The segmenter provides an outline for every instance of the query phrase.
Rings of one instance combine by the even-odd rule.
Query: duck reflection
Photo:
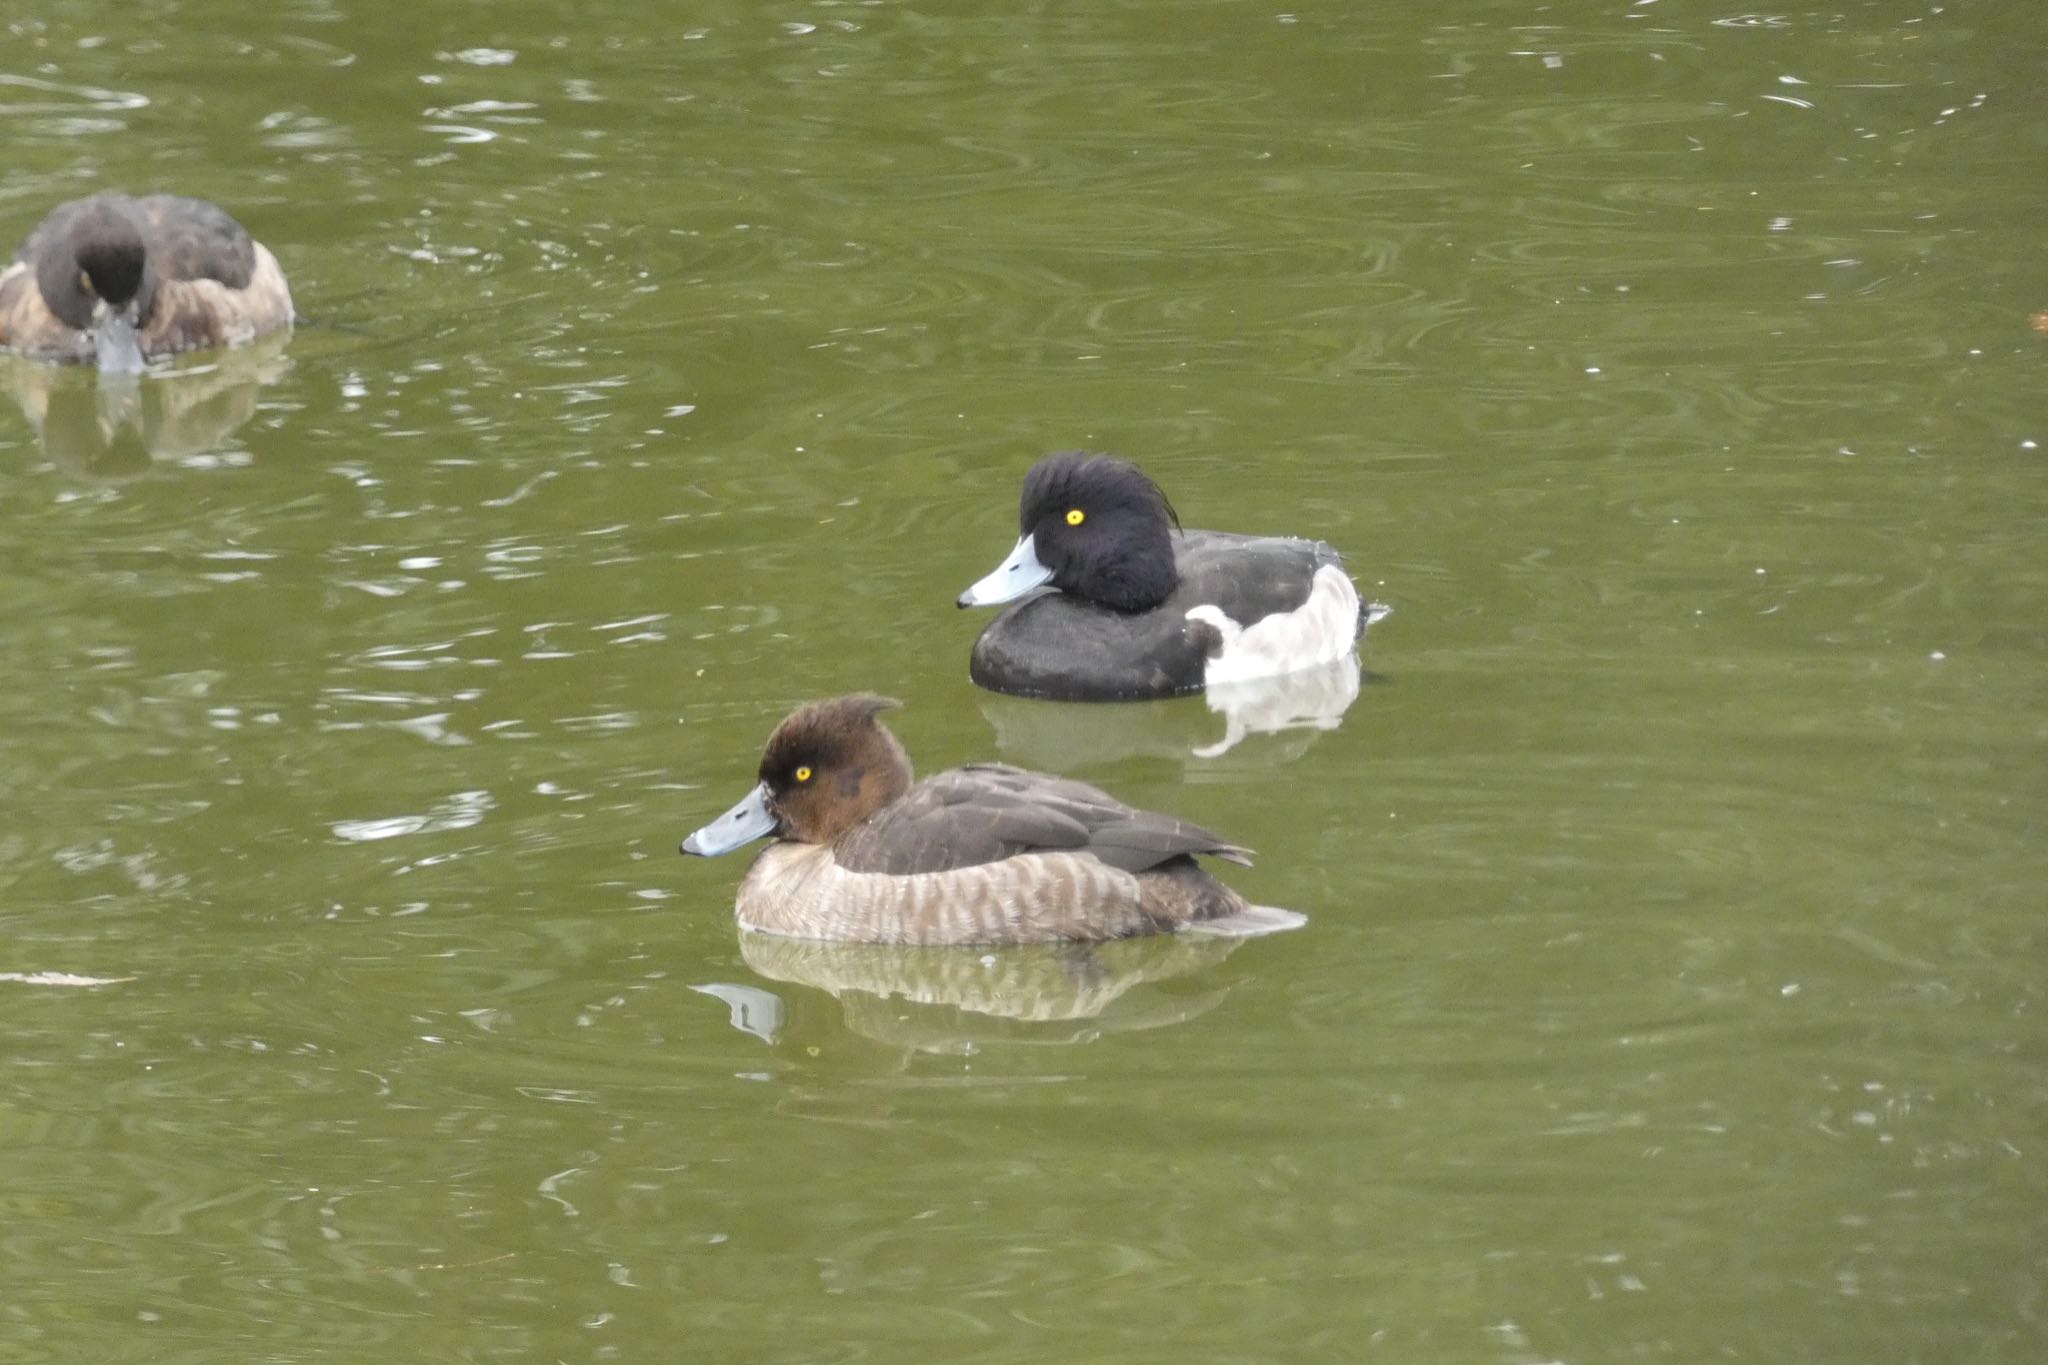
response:
[[[1307,749],[1313,733],[1335,729],[1360,691],[1360,664],[1355,654],[1315,668],[1269,678],[1213,685],[1203,694],[1209,710],[1225,719],[1225,734],[1214,743],[1191,750],[1197,758],[1215,758],[1231,750],[1249,735],[1305,731],[1293,753]]]
[[[1024,766],[1061,772],[1136,757],[1217,759],[1254,735],[1281,736],[1276,743],[1258,748],[1256,756],[1280,762],[1299,757],[1321,732],[1335,729],[1359,693],[1363,676],[1355,654],[1313,668],[1273,677],[1210,686],[1202,695],[1207,711],[1194,707],[1189,700],[1091,705],[1027,700],[993,693],[977,693],[977,701],[994,731],[997,747],[1007,758]],[[1223,718],[1223,734],[1215,738],[1213,715]]]
[[[45,457],[68,474],[115,481],[141,476],[158,460],[177,461],[224,449],[234,433],[257,413],[262,388],[280,378],[289,367],[284,334],[276,334],[239,349],[209,353],[203,360],[135,375],[109,375],[86,367],[49,365],[14,356],[0,356],[0,383],[36,431]]]
[[[1231,986],[1184,980],[1230,957],[1245,939],[1188,932],[1092,943],[916,948],[808,940],[742,932],[739,945],[748,966],[767,979],[813,987],[838,999],[847,1028],[878,1042],[928,1052],[967,1053],[989,1043],[1072,1044],[1112,1033],[1164,1027],[1197,1017],[1219,1003]],[[694,987],[731,1005],[735,1026],[772,1042],[784,1013],[781,1002],[758,988],[718,983]]]

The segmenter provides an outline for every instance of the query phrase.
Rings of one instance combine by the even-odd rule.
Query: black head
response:
[[[103,302],[116,311],[129,310],[133,320],[145,319],[154,290],[149,275],[146,245],[135,222],[114,202],[104,197],[84,201],[60,233],[39,243],[35,265],[38,288],[51,312],[69,327],[88,331],[96,322],[96,304]]]
[[[147,253],[141,236],[129,218],[108,207],[81,216],[71,233],[75,257],[95,292],[111,305],[120,306],[135,298],[142,285]]]
[[[1122,611],[1143,611],[1161,604],[1178,585],[1171,536],[1179,521],[1161,489],[1134,464],[1121,459],[1082,452],[1066,452],[1045,457],[1026,474],[1020,502],[1020,532],[1034,539],[1036,558],[1052,571],[1052,584],[1062,590]]]
[[[764,750],[758,774],[778,823],[779,837],[806,843],[827,843],[902,795],[911,786],[912,767],[899,741],[878,719],[880,712],[900,706],[900,702],[866,693],[806,704],[778,725]]]

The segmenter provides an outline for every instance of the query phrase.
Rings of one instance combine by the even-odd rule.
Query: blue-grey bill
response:
[[[770,807],[767,786],[760,784],[720,817],[687,836],[679,846],[682,854],[702,856],[718,856],[773,833],[778,821]]]
[[[97,321],[94,328],[95,345],[98,369],[105,375],[134,375],[144,372],[145,365],[133,321],[120,314],[110,313]]]
[[[958,597],[956,605],[963,607],[1000,605],[1014,600],[1051,579],[1054,571],[1041,562],[1036,553],[1033,535],[1026,533],[1017,543],[1006,559],[989,574],[973,584]]]

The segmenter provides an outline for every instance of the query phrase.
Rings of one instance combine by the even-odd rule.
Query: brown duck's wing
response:
[[[210,279],[236,290],[247,288],[256,265],[255,244],[239,223],[218,206],[202,200],[169,195],[149,195],[133,202],[133,213],[148,247],[150,260],[160,278],[176,281]]]
[[[1087,825],[1054,806],[1020,799],[1018,793],[972,769],[952,770],[919,783],[902,797],[841,836],[834,845],[835,860],[848,871],[905,874],[942,871],[994,862],[1028,850],[1084,849],[1088,841]]]
[[[1175,858],[1200,853],[1248,864],[1250,854],[1202,828],[1164,815],[1134,809],[1092,786],[999,764],[980,764],[947,771],[919,784],[899,800],[840,837],[835,846],[836,861],[849,871],[905,874],[948,870],[993,862],[1022,853],[1053,851],[1088,852],[1110,866],[1138,873]]]

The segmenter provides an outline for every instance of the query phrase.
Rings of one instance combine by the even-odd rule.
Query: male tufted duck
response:
[[[159,194],[136,198],[108,192],[59,205],[26,239],[0,276],[0,348],[43,360],[95,362],[104,373],[139,373],[146,361],[186,350],[239,344],[291,326],[294,310],[285,280],[274,256],[219,207],[201,200]]]
[[[1128,461],[1080,452],[1049,455],[1027,472],[1020,501],[1021,538],[1003,563],[960,595],[959,607],[1012,604],[980,634],[969,661],[972,681],[993,691],[1063,700],[1128,700],[1169,696],[1316,667],[1349,655],[1373,612],[1363,607],[1336,551],[1322,541],[1179,530],[1178,520],[1159,486]],[[1025,596],[1045,584],[1056,590]]]
[[[759,785],[734,807],[682,841],[682,853],[714,857],[771,834],[777,841],[759,855],[739,885],[736,914],[744,928],[791,937],[927,945],[1099,940],[1187,928],[1244,936],[1296,927],[1306,921],[1295,912],[1253,905],[1195,863],[1197,853],[1249,865],[1249,852],[1178,818],[1132,809],[1092,786],[999,764],[972,764],[915,783],[905,750],[877,716],[898,703],[870,694],[805,704],[780,723],[770,737],[759,766]]]

